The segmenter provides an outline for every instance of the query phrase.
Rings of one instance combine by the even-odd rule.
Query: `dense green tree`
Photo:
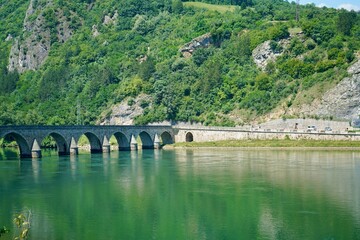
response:
[[[146,61],[139,63],[139,76],[144,80],[149,80],[156,70],[155,67],[154,59],[151,57],[147,57]]]
[[[345,10],[342,10],[338,15],[337,23],[337,27],[338,31],[345,35],[350,35],[352,27],[357,21],[358,14],[354,11],[349,12]]]
[[[0,78],[0,94],[3,95],[7,95],[14,91],[16,88],[16,83],[18,82],[19,78],[19,74],[16,70],[12,72],[8,72],[7,69],[3,69],[5,68],[1,69]]]
[[[183,4],[181,0],[172,0],[172,5],[171,9],[173,13],[180,14],[183,12]]]
[[[316,43],[321,44],[321,43],[329,41],[335,34],[335,33],[331,24],[327,24],[322,21],[316,19],[316,20],[309,22],[304,23],[303,28],[304,32],[307,36],[312,38]]]
[[[199,48],[193,53],[192,58],[193,62],[198,66],[201,66],[208,58],[213,53],[213,49],[211,48]]]
[[[56,67],[48,69],[44,74],[39,84],[39,99],[46,101],[54,100],[60,97],[62,91],[64,90],[66,82],[69,76],[69,74],[68,69],[64,66],[59,66],[61,67]]]

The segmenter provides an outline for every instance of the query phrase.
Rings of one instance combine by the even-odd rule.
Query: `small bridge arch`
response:
[[[185,139],[187,143],[188,142],[193,142],[194,140],[193,134],[191,132],[187,132],[186,135]]]
[[[82,135],[85,135],[88,140],[89,140],[90,148],[91,153],[97,153],[102,152],[102,144],[100,138],[95,134],[91,132],[86,132]]]
[[[113,134],[111,134],[115,137],[118,144],[118,150],[121,151],[125,151],[130,150],[130,142],[129,138],[127,138],[125,134],[121,132],[116,132]]]
[[[24,136],[16,132],[10,132],[5,134],[3,135],[5,136],[0,136],[1,137],[2,137],[11,141],[13,141],[14,140],[17,144],[19,148],[20,153],[20,157],[32,157],[31,150],[32,143],[29,143]]]
[[[161,145],[172,144],[174,143],[174,140],[172,136],[168,131],[164,131],[160,136],[161,141]]]
[[[141,133],[140,131],[139,137],[141,141],[142,150],[143,149],[153,149],[154,147],[153,139],[151,137],[146,131],[142,131]]]
[[[65,155],[69,153],[70,146],[70,142],[66,141],[65,137],[60,134],[61,133],[54,132],[50,132],[50,133],[43,137],[38,139],[38,142],[41,146],[45,138],[49,136],[53,138],[56,143],[56,145],[58,152],[59,155]]]

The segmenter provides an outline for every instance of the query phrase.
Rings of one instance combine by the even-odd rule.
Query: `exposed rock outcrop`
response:
[[[281,56],[283,54],[283,50],[277,52],[272,49],[270,44],[271,42],[272,41],[268,40],[255,48],[252,53],[252,56],[256,65],[263,70],[265,70],[267,64],[271,62],[275,62],[277,57]],[[278,43],[282,48],[284,50],[289,43],[289,39],[283,39],[278,42]]]
[[[24,27],[22,36],[12,39],[13,43],[10,54],[9,61],[8,70],[12,71],[16,70],[21,73],[27,70],[36,70],[42,65],[48,56],[52,41],[64,42],[71,37],[72,33],[70,28],[70,24],[66,19],[61,9],[51,12],[53,5],[52,0],[47,0],[45,5],[37,4],[35,0],[31,0],[27,10],[23,25]],[[49,19],[56,21],[57,24],[54,32],[54,26],[49,25]],[[48,19],[45,18],[47,14]],[[46,13],[45,11],[50,11]]]
[[[116,10],[112,17],[109,15],[105,15],[103,23],[103,25],[108,25],[115,24],[118,18],[118,13]]]
[[[100,32],[98,30],[96,25],[93,25],[92,28],[92,36],[95,37],[99,36],[100,34]]]
[[[101,123],[102,125],[106,124],[117,125],[133,125],[134,123],[134,118],[142,114],[143,112],[142,103],[145,102],[150,103],[152,98],[148,95],[143,94],[138,96],[134,99],[126,99],[120,103],[115,105],[111,108],[111,112],[110,116]],[[131,102],[131,104],[128,103]]]
[[[8,67],[9,71],[14,71],[15,69],[21,73],[27,70],[36,70],[42,63],[48,55],[50,48],[50,30],[46,28],[44,22],[45,22],[44,17],[40,13],[37,17],[32,15],[37,13],[35,13],[34,2],[36,1],[31,0],[29,6],[27,10],[26,15],[23,26],[24,26],[24,31],[23,35],[27,37],[20,41],[18,37],[14,40],[13,45],[11,49],[9,63]],[[48,1],[47,6],[50,4]]]
[[[350,76],[345,78],[339,82],[336,86],[329,90],[324,93],[321,99],[316,99],[309,104],[305,104],[299,107],[290,108],[289,111],[291,113],[301,113],[301,115],[307,116],[316,115],[322,117],[332,117],[336,119],[343,119],[345,120],[358,119],[360,114],[360,60],[359,60],[347,69]]]
[[[8,34],[8,35],[5,40],[6,41],[11,41],[13,38],[11,34]]]
[[[339,118],[347,119],[351,119],[358,118],[360,114],[360,60],[359,60],[349,68],[348,72],[351,76],[345,78],[334,88],[325,93],[318,107],[316,114],[320,115],[335,116]]]
[[[209,46],[212,42],[211,35],[210,33],[207,33],[203,35],[193,39],[192,41],[186,44],[182,47],[179,50],[180,53],[182,53],[183,57],[187,58],[192,56],[192,53],[198,48],[199,48],[203,47],[204,48]]]

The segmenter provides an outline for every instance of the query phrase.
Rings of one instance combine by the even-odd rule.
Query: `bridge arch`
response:
[[[15,132],[10,132],[6,134],[5,134],[3,138],[6,139],[17,141],[16,142],[19,148],[20,153],[20,157],[31,157],[31,147],[24,137],[20,134]]]
[[[154,148],[154,144],[152,139],[150,135],[147,132],[143,131],[139,134],[139,137],[141,141],[142,150],[143,149],[152,149]]]
[[[121,151],[129,150],[130,148],[130,142],[128,138],[121,132],[117,132],[113,134],[113,137],[114,135],[118,144],[118,149]]]
[[[162,146],[163,145],[169,144],[173,144],[174,142],[173,138],[171,134],[168,132],[167,131],[163,132],[160,136]]]
[[[187,143],[188,142],[193,142],[194,140],[193,134],[191,132],[187,132],[186,135],[185,139]]]
[[[85,135],[89,141],[90,145],[90,149],[91,153],[97,153],[102,152],[102,145],[100,140],[99,137],[95,134],[91,132],[86,132],[82,135]]]
[[[55,141],[59,156],[60,155],[66,155],[70,153],[70,143],[68,143],[65,139],[65,137],[60,134],[55,132],[52,132],[47,135],[48,136],[52,137]],[[39,138],[41,146],[43,142],[44,141],[45,137],[41,139],[40,140]]]

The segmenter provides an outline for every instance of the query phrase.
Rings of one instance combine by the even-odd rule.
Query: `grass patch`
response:
[[[289,28],[289,33],[294,36],[295,35],[303,31],[302,30],[301,28]]]
[[[234,12],[236,7],[237,6],[227,5],[218,5],[205,3],[199,2],[183,2],[184,6],[187,7],[191,7],[200,8],[212,11],[217,11],[221,13],[232,12]]]
[[[282,140],[278,139],[271,140],[228,140],[224,141],[204,142],[194,142],[176,143],[171,146],[176,147],[234,147],[307,147],[305,148],[312,147],[338,147],[345,148],[360,147],[360,141],[341,141],[319,140],[294,140],[286,139]]]

